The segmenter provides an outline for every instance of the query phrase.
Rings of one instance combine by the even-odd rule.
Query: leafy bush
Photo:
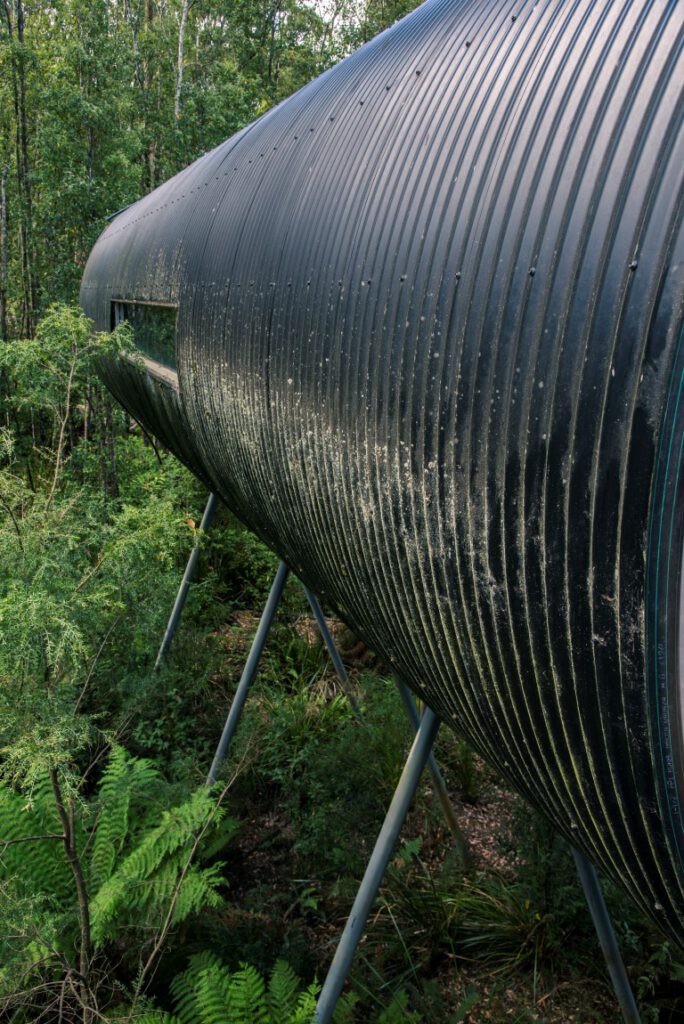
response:
[[[73,835],[65,837],[59,811],[58,796],[48,781],[38,781],[28,801],[6,783],[0,785],[0,964],[0,995],[10,1002],[22,1000],[21,986],[47,986],[62,976],[74,949],[82,949],[83,942],[92,942],[93,951],[124,942],[116,957],[130,950],[150,955],[158,938],[193,913],[220,904],[221,864],[214,859],[234,835],[236,827],[212,792],[203,787],[177,806],[162,809],[170,791],[151,762],[130,757],[122,748],[113,748],[96,794],[82,805],[77,819],[72,804]],[[82,875],[83,891],[75,883],[74,863]],[[32,916],[30,927],[26,927],[28,910]],[[211,864],[201,863],[209,855]]]
[[[174,1012],[152,1011],[132,1016],[130,1008],[116,1016],[124,1020],[135,1020],[137,1024],[245,1024],[310,1024],[314,1017],[320,987],[315,982],[304,988],[292,968],[282,959],[276,963],[267,982],[255,968],[245,963],[232,972],[213,954],[205,953],[193,957],[187,970],[176,977],[171,986]],[[392,1000],[390,1004],[371,1019],[377,1024],[418,1024],[418,1017],[407,1009],[407,996],[401,991]],[[340,998],[333,1016],[333,1024],[352,1024],[359,1019],[354,1012],[359,998],[349,992]]]
[[[281,806],[286,810],[296,836],[294,847],[304,873],[313,865],[318,878],[342,874],[360,876],[402,769],[410,732],[393,682],[367,674],[358,683],[364,717],[362,725],[353,717],[345,694],[332,695],[311,685],[306,676],[300,677],[290,690],[274,686],[261,693],[251,715],[250,741],[258,745],[259,757],[254,770],[263,783],[281,790]]]

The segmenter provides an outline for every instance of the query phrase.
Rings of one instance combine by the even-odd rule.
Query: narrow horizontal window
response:
[[[128,321],[133,329],[135,345],[144,356],[162,366],[176,370],[176,340],[177,306],[115,299],[112,303],[112,330],[123,321]]]

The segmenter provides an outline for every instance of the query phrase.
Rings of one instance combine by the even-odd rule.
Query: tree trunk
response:
[[[179,31],[177,69],[175,98],[174,113],[177,122],[180,118],[181,94],[183,85],[185,36],[186,34],[188,15],[192,0],[184,0],[182,11]]]
[[[83,1024],[90,1024],[93,1020],[93,1010],[89,979],[92,956],[92,945],[89,901],[85,877],[76,842],[73,802],[70,800],[66,806],[62,794],[57,769],[51,769],[50,778],[54,797],[63,832],[64,849],[72,872],[76,888],[79,911],[80,934],[78,990],[83,1012]]]
[[[114,411],[112,400],[108,392],[105,397],[106,421],[106,442],[109,465],[108,481],[109,485],[109,495],[114,499],[119,498],[118,468],[117,464],[115,434]]]
[[[34,335],[37,304],[37,294],[33,268],[32,237],[32,202],[29,154],[26,84],[26,66],[24,50],[24,10],[22,0],[16,0],[16,21],[12,22],[14,12],[9,0],[2,0],[10,40],[16,43],[13,49],[11,67],[15,128],[16,172],[18,204],[18,213],[22,274],[23,310],[21,329],[23,334],[30,337]]]
[[[271,12],[270,36],[269,41],[268,76],[269,86],[272,100],[275,101],[276,97],[277,84],[279,69],[279,60],[276,54],[276,38],[278,30],[278,20],[281,9],[280,0],[277,0]]]
[[[149,52],[145,54],[143,73],[143,82],[146,129],[150,133],[151,91],[152,79],[151,62]],[[155,161],[155,153],[156,149],[154,137],[149,134],[146,150],[147,185],[150,192],[154,189],[156,184]],[[152,27],[154,16],[154,9],[153,0],[145,0],[145,31],[149,33]]]
[[[7,314],[7,275],[8,271],[7,250],[7,185],[8,169],[5,165],[0,176],[0,339],[5,343],[8,339]]]
[[[19,159],[18,172],[21,178],[21,191],[23,198],[23,231],[24,237],[23,256],[25,279],[25,291],[26,313],[25,324],[26,334],[30,337],[34,335],[37,304],[36,282],[33,271],[32,232],[32,194],[28,148],[28,130],[24,41],[24,12],[22,0],[16,0],[17,8],[18,78],[18,111]]]

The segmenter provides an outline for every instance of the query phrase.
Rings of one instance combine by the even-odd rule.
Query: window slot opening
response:
[[[142,302],[126,300],[114,300],[111,306],[111,325],[113,329],[124,321],[129,322],[133,330],[135,346],[149,360],[173,371],[177,371],[176,351],[177,307],[170,304]]]

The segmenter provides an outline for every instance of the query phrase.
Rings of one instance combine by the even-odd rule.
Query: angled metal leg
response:
[[[200,536],[194,545],[189,558],[155,663],[154,670],[158,670],[167,654],[170,647],[187,598],[188,592],[196,571],[200,553],[201,537],[209,528],[212,522],[218,502],[216,495],[210,493],[200,525]]]
[[[263,649],[280,601],[289,572],[285,563],[281,561],[275,577],[240,680],[206,781],[207,786],[215,782],[237,727],[249,689],[255,676]]]
[[[428,766],[433,780],[433,784],[447,824],[454,838],[456,848],[466,868],[471,864],[472,858],[469,845],[464,833],[461,828],[455,811],[448,794],[447,788],[433,752],[431,750],[428,760]],[[416,731],[420,727],[420,718],[412,695],[402,680],[395,676],[395,680],[400,696],[408,717]]]
[[[364,931],[369,913],[381,883],[434,742],[439,726],[439,719],[426,707],[403,771],[356,897],[355,901],[318,1000],[314,1024],[330,1024],[337,1003],[349,971],[354,955]]]
[[[338,677],[341,683],[355,718],[360,722],[362,718],[358,702],[351,688],[347,672],[329,628],[317,597],[302,582],[302,586]]]
[[[626,1024],[640,1024],[640,1016],[624,965],[610,917],[604,900],[596,870],[593,864],[573,847],[572,852],[587,903],[599,940],[616,996]]]

